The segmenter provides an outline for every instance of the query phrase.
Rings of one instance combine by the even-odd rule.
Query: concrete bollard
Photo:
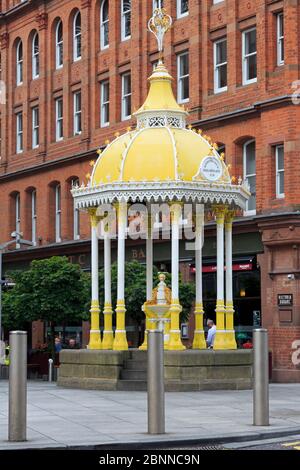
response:
[[[253,424],[257,426],[269,426],[269,378],[268,355],[268,334],[266,329],[253,329],[254,363],[253,367],[254,371],[253,396]]]
[[[164,385],[164,336],[163,331],[155,330],[148,330],[148,357],[147,378],[148,400],[148,434],[165,434],[165,408]]]
[[[27,400],[27,332],[21,331],[12,331],[10,334],[10,338],[9,342],[10,348],[9,381],[9,424],[8,435],[9,441],[26,441]]]

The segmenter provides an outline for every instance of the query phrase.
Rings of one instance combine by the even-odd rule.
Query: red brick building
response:
[[[300,221],[299,214],[300,192],[300,112],[297,94],[300,88],[300,6],[298,0],[164,0],[164,5],[175,21],[173,27],[166,36],[165,63],[174,78],[174,91],[178,100],[190,110],[190,124],[199,127],[224,149],[232,174],[248,179],[252,194],[245,217],[236,220],[234,227],[234,262],[236,266],[236,304],[238,326],[250,327],[261,310],[262,325],[268,328],[273,360],[273,376],[275,380],[300,381],[300,366],[292,362],[293,342],[300,339]],[[85,181],[97,148],[134,123],[129,115],[142,104],[147,92],[147,78],[158,57],[155,39],[147,32],[146,24],[159,0],[23,0],[1,0],[0,12],[1,86],[0,242],[9,241],[12,230],[21,230],[25,238],[34,241],[34,248],[14,250],[4,255],[4,269],[25,266],[31,259],[56,254],[65,254],[89,269],[89,224],[86,215],[74,211],[70,189],[73,180]],[[207,276],[206,287],[208,312],[210,307],[209,291],[214,288],[214,223],[208,223],[204,251]],[[193,260],[182,250],[182,273],[188,278],[192,276]],[[143,245],[128,246],[127,259],[144,257]],[[161,244],[156,255],[156,262],[168,266],[169,254]],[[292,297],[277,297],[292,293]]]

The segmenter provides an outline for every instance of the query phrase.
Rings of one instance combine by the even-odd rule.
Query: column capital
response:
[[[227,210],[227,206],[225,205],[216,205],[212,207],[216,217],[216,223],[219,225],[223,225],[224,223],[225,217]]]
[[[231,209],[229,210],[227,210],[225,214],[225,228],[226,230],[230,230],[232,229],[232,225],[234,217],[235,217],[235,211]]]
[[[90,216],[91,226],[94,228],[96,228],[101,219],[101,217],[97,216],[97,208],[91,208],[87,210]]]
[[[5,32],[0,35],[0,45],[1,49],[4,49],[8,47],[9,41],[9,33],[7,32]]]
[[[38,29],[40,30],[47,29],[48,25],[48,14],[45,12],[41,12],[36,15],[36,20],[38,24]]]

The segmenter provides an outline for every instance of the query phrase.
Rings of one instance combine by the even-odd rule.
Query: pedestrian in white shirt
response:
[[[216,326],[213,321],[214,320],[208,319],[207,321],[208,331],[207,340],[206,338],[207,347],[211,349],[212,348],[213,348],[214,341],[216,333]]]

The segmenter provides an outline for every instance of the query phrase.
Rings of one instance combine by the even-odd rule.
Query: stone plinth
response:
[[[242,350],[231,351],[195,350],[188,350],[184,351],[165,351],[164,357],[165,363],[165,391],[183,391],[241,389],[250,389],[252,385],[252,351]],[[57,383],[61,386],[87,389],[110,390],[147,390],[147,351],[134,350],[122,351],[67,350],[60,353],[60,369]]]

